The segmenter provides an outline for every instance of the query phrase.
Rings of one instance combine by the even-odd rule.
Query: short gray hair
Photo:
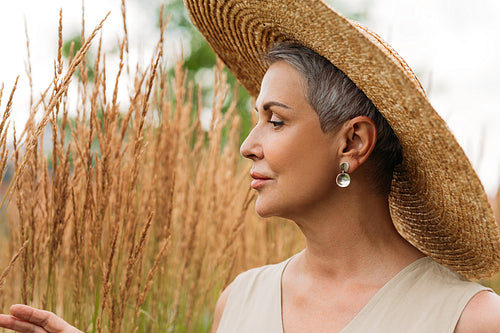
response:
[[[373,120],[377,129],[377,141],[375,147],[368,160],[373,168],[372,172],[375,188],[379,193],[388,194],[391,186],[392,176],[395,166],[402,161],[401,145],[393,130],[368,97],[340,70],[324,57],[301,45],[290,42],[280,42],[273,45],[264,57],[265,61],[270,65],[276,61],[283,60],[298,70],[305,79],[305,93],[309,103],[318,115],[321,127],[324,132],[332,131],[345,122],[358,116],[366,116]]]

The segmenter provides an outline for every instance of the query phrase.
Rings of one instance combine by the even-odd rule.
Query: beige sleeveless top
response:
[[[401,271],[382,287],[348,325],[343,329],[342,333],[366,332],[375,333],[414,333],[453,332],[460,316],[467,303],[477,292],[490,289],[467,280],[453,271],[439,264],[428,256],[415,261]],[[253,269],[239,275],[234,281],[218,328],[217,333],[283,333],[281,310],[281,276],[290,259],[279,264],[265,266]]]

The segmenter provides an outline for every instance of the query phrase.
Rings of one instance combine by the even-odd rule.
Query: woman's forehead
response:
[[[279,61],[272,64],[267,71],[262,81],[259,95],[256,102],[257,107],[262,107],[267,103],[272,101],[281,103],[293,108],[293,104],[306,102],[306,98],[304,90],[304,79],[300,72],[292,66],[284,61]]]

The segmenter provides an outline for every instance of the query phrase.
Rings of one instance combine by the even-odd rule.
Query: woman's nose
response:
[[[258,159],[262,159],[263,153],[262,147],[258,139],[257,130],[257,126],[252,129],[252,130],[244,141],[240,147],[240,154],[244,157],[250,159],[254,161]]]

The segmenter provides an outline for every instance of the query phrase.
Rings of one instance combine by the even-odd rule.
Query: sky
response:
[[[360,13],[361,21],[391,44],[414,70],[425,88],[432,105],[447,123],[466,153],[481,179],[489,196],[494,196],[500,183],[500,21],[496,16],[500,9],[500,0],[465,1],[467,0],[329,0],[332,7],[349,16]],[[53,75],[53,65],[57,55],[57,34],[59,10],[63,10],[63,33],[65,38],[73,37],[81,32],[82,4],[81,0],[29,0],[9,1],[1,0],[0,5],[0,82],[5,85],[0,112],[4,110],[5,104],[16,77],[20,75],[19,84],[14,100],[13,114],[17,127],[22,126],[28,115],[29,87],[25,70],[27,58],[25,30],[25,19],[30,41],[31,62],[35,94],[47,88]],[[148,65],[158,35],[155,12],[161,0],[128,0],[127,5],[127,21],[132,64],[139,63],[144,68]],[[85,20],[87,35],[110,10],[110,16],[104,26],[103,35],[104,50],[108,53],[108,66],[111,72],[117,68],[116,47],[122,35],[121,0],[85,0]],[[173,50],[181,50],[178,35],[172,33],[168,36]],[[126,86],[123,90],[123,99],[127,95]]]

